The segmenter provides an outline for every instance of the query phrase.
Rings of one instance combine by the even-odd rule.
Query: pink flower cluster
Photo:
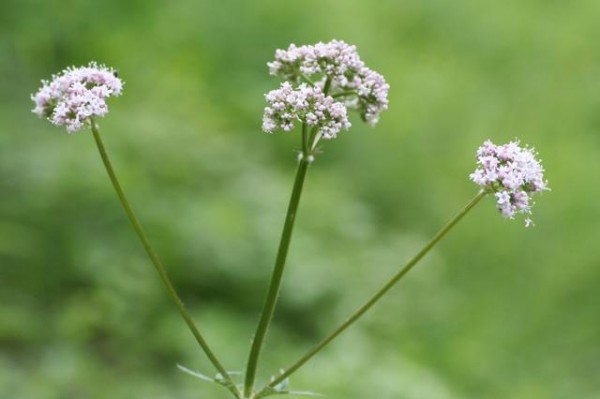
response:
[[[60,126],[66,126],[68,132],[73,133],[81,129],[88,122],[90,117],[102,117],[109,111],[105,100],[111,96],[121,95],[123,83],[117,76],[115,71],[91,61],[86,67],[71,67],[66,69],[59,74],[53,76],[52,81],[42,81],[43,87],[31,98],[35,103],[34,113],[41,117],[46,117],[54,124]]]
[[[513,219],[516,213],[530,214],[532,205],[531,194],[549,190],[543,176],[544,170],[541,164],[536,158],[537,154],[533,148],[521,147],[519,141],[514,141],[507,144],[498,146],[488,140],[477,150],[477,169],[470,175],[470,179],[488,192],[493,192],[496,198],[497,207],[504,217]],[[527,227],[532,224],[531,218],[526,217],[525,222]]]
[[[277,49],[275,55],[275,61],[268,63],[269,70],[272,75],[279,75],[288,80],[300,80],[300,73],[308,77],[316,74],[323,74],[330,76],[339,78],[346,82],[348,78],[353,79],[354,75],[364,67],[364,64],[358,55],[355,46],[349,45],[342,41],[334,40],[328,43],[324,43],[320,42],[314,45],[305,45],[298,47],[292,43],[287,50]]]
[[[348,129],[351,125],[348,120],[346,107],[329,96],[326,97],[318,86],[312,87],[302,83],[298,88],[294,88],[289,82],[284,82],[279,89],[273,90],[266,95],[266,99],[269,104],[264,110],[263,123],[262,127],[265,132],[271,133],[278,128],[287,132],[293,130],[295,121],[301,121],[312,127],[317,127],[321,136],[328,139],[335,138],[340,129]]]
[[[289,81],[296,83],[303,81],[313,82],[324,90],[326,85],[329,81],[329,90],[328,95],[343,98],[345,105],[358,110],[365,121],[374,126],[378,122],[380,113],[388,108],[388,98],[389,86],[381,75],[365,66],[354,47],[342,41],[334,40],[328,43],[318,43],[314,45],[304,45],[299,47],[293,44],[286,50],[276,50],[274,62],[268,63],[269,70],[272,75],[278,75]]]

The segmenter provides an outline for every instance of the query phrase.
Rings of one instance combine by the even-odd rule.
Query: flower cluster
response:
[[[296,90],[289,82],[284,82],[279,89],[273,90],[266,95],[266,99],[269,104],[264,110],[263,123],[263,131],[270,133],[279,128],[286,132],[294,129],[294,122],[298,120],[305,122],[308,126],[318,128],[319,133],[325,138],[329,139],[334,138],[341,129],[348,129],[351,125],[347,117],[346,107],[329,96],[326,97],[318,86],[312,87],[302,83]]]
[[[357,73],[365,66],[359,57],[355,46],[349,45],[342,41],[334,40],[328,43],[318,43],[314,45],[305,45],[298,47],[292,43],[287,50],[277,50],[275,54],[275,61],[268,63],[269,70],[272,75],[279,75],[288,80],[300,80],[302,76],[309,77],[315,74],[322,74],[347,81],[348,79],[352,80]]]
[[[348,104],[356,103],[355,107],[359,110],[362,119],[371,125],[375,125],[379,120],[379,114],[388,108],[388,96],[389,86],[381,74],[364,67],[359,74],[359,83],[356,88],[357,94],[357,100],[350,99]]]
[[[318,43],[314,45],[297,46],[293,44],[286,50],[276,50],[274,62],[268,63],[269,70],[272,75],[277,75],[295,84],[305,82],[320,88],[324,94],[343,100],[345,106],[358,110],[363,120],[374,126],[378,121],[380,113],[388,108],[388,96],[389,86],[381,75],[365,66],[354,47],[342,41],[334,40],[328,43]]]
[[[533,148],[521,147],[519,141],[514,141],[504,145],[496,145],[488,140],[477,150],[477,169],[470,175],[470,179],[488,192],[493,192],[496,198],[497,207],[504,216],[513,219],[516,213],[530,214],[532,204],[530,196],[534,193],[549,190],[543,175],[544,169],[536,158],[537,154]],[[531,218],[526,217],[525,222],[527,227],[532,224]]]
[[[88,66],[79,68],[71,67],[66,69],[59,74],[53,76],[52,82],[42,81],[43,87],[31,98],[35,103],[34,113],[41,117],[46,117],[54,124],[60,126],[66,126],[68,132],[73,133],[79,130],[88,122],[90,117],[102,117],[109,111],[105,100],[111,96],[117,96],[121,94],[123,83],[117,76],[115,71],[92,61]]]

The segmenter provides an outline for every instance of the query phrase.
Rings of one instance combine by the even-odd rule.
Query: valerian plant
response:
[[[477,168],[469,177],[481,189],[419,252],[402,267],[356,310],[304,355],[274,375],[268,382],[257,386],[256,378],[261,352],[276,306],[304,183],[309,168],[319,153],[318,149],[325,141],[337,138],[339,133],[350,128],[349,112],[357,111],[363,121],[373,126],[377,124],[382,112],[387,110],[389,86],[383,76],[367,67],[360,58],[355,47],[334,39],[328,43],[298,46],[291,44],[287,50],[276,50],[274,61],[267,63],[270,73],[283,79],[279,87],[265,94],[267,105],[264,110],[262,128],[266,133],[299,131],[300,147],[297,170],[271,277],[260,318],[254,336],[243,373],[228,372],[199,330],[179,296],[156,252],[151,245],[118,180],[101,137],[97,120],[108,113],[107,98],[122,94],[123,83],[114,70],[93,62],[82,68],[68,68],[48,81],[43,81],[43,87],[31,98],[35,103],[34,113],[58,126],[65,126],[69,134],[90,128],[107,172],[126,214],[173,302],[201,348],[216,370],[216,377],[209,377],[181,366],[180,369],[203,380],[210,381],[226,387],[237,399],[255,399],[276,394],[312,394],[308,392],[292,391],[288,388],[290,376],[366,313],[400,280],[472,209],[488,194],[494,195],[498,209],[504,217],[512,219],[518,213],[526,214],[525,226],[533,225],[530,217],[533,195],[548,190],[542,167],[534,150],[514,141],[504,145],[496,145],[488,140],[476,151]]]

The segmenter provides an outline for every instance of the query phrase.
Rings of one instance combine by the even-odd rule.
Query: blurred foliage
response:
[[[70,135],[31,115],[29,95],[54,72],[93,60],[115,66],[126,82],[124,95],[110,102],[111,113],[100,124],[122,182],[181,293],[215,350],[232,371],[243,367],[272,266],[295,166],[296,134],[267,135],[259,131],[264,93],[279,84],[265,69],[276,48],[338,38],[357,45],[364,62],[384,75],[391,85],[390,108],[374,130],[356,120],[351,131],[328,143],[309,173],[281,297],[261,366],[261,380],[293,361],[365,299],[477,192],[466,177],[474,167],[474,149],[488,137],[500,143],[517,137],[540,150],[552,191],[540,197],[534,211],[535,229],[525,229],[521,221],[502,220],[490,199],[479,206],[374,310],[292,378],[292,388],[321,392],[332,398],[600,398],[600,215],[598,178],[600,153],[600,4],[595,0],[564,1],[519,0],[495,1],[387,0],[369,2],[260,0],[84,1],[3,0],[0,4],[0,199],[0,398],[226,398],[228,393],[177,371],[176,363],[208,374],[212,371],[170,302],[116,200],[89,133]]]

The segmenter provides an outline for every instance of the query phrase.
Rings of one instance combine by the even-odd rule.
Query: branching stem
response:
[[[386,283],[364,304],[359,308],[341,324],[330,334],[316,345],[297,361],[276,377],[268,384],[256,393],[258,397],[267,390],[276,386],[297,370],[355,322],[375,304],[424,257],[487,193],[482,190],[452,219],[411,259]]]

